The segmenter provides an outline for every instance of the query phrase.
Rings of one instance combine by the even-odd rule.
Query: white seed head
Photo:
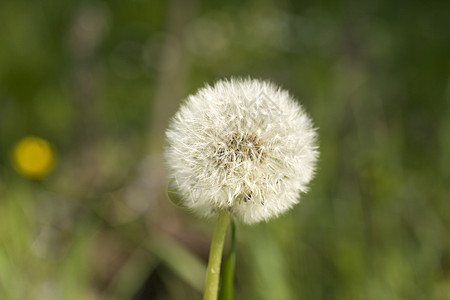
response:
[[[300,193],[307,191],[307,185],[313,177],[318,154],[316,143],[316,133],[310,119],[299,104],[285,91],[280,89],[270,82],[250,79],[232,79],[219,81],[213,86],[206,86],[193,95],[189,96],[174,117],[166,133],[168,144],[165,154],[173,186],[182,197],[182,204],[203,216],[210,216],[220,209],[227,208],[242,221],[249,224],[273,218],[286,211],[299,201]]]

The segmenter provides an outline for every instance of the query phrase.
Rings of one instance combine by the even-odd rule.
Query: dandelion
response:
[[[313,176],[318,153],[315,143],[316,134],[310,119],[289,93],[268,82],[248,79],[231,79],[217,82],[213,87],[207,86],[190,96],[175,116],[167,132],[168,146],[166,157],[174,187],[182,197],[182,204],[203,216],[211,216],[221,209],[229,209],[235,217],[249,224],[273,218],[286,211],[299,201],[299,193],[307,191],[307,185]]]
[[[217,215],[211,248],[206,281],[204,299],[216,299],[222,250],[230,215],[248,224],[269,220],[285,212],[298,202],[300,194],[307,191],[307,185],[313,177],[318,154],[316,143],[316,132],[310,119],[303,109],[288,92],[277,87],[269,82],[250,79],[231,79],[218,81],[214,86],[206,86],[188,97],[173,119],[166,133],[168,144],[165,154],[173,187],[182,198],[182,204],[198,214],[204,216]]]
[[[34,179],[41,179],[48,175],[54,167],[55,159],[55,155],[49,143],[45,140],[41,138],[33,136],[26,136],[17,143],[13,150],[13,162],[15,167],[18,172],[27,177]]]

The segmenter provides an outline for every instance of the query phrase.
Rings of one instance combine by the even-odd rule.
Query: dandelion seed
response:
[[[200,215],[210,216],[220,209],[229,209],[236,217],[249,224],[271,219],[286,211],[299,202],[300,194],[307,191],[307,185],[313,177],[318,154],[316,143],[316,133],[310,119],[299,104],[285,91],[280,89],[270,82],[250,79],[232,79],[219,81],[213,86],[206,86],[188,97],[173,119],[166,133],[168,144],[165,154],[171,178],[179,194],[183,197],[182,203]]]

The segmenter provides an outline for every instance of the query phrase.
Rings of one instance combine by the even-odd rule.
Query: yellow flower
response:
[[[18,172],[27,177],[35,179],[42,179],[52,170],[55,162],[55,155],[49,143],[45,140],[41,138],[32,136],[26,136],[19,141],[14,148],[13,153],[13,162],[15,167]]]

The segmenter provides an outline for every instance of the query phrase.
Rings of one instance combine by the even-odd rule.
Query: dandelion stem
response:
[[[204,294],[203,300],[216,300],[218,295],[218,291],[220,271],[222,257],[223,247],[226,235],[227,228],[230,220],[230,214],[227,208],[219,211],[216,221],[210,249],[210,251],[206,279]]]
[[[231,244],[229,252],[223,264],[222,269],[220,281],[219,300],[233,300],[234,298],[233,286],[234,280],[234,274],[236,254],[236,237],[235,233],[236,229],[233,220],[231,220]]]

